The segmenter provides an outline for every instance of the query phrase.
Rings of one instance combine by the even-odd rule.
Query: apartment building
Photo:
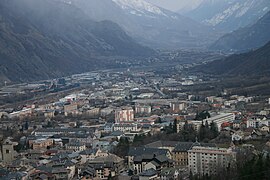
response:
[[[134,119],[134,110],[130,107],[126,107],[118,109],[115,112],[115,123],[118,123],[128,121],[133,121]]]
[[[231,148],[225,149],[227,148],[206,147],[199,146],[195,146],[193,147],[188,152],[188,163],[189,171],[193,173],[193,174],[197,174],[201,176],[203,175],[207,175],[216,174],[220,171],[221,171],[228,167],[232,167],[234,163],[236,160],[236,154]]]

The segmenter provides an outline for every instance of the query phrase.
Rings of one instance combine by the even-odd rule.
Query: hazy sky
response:
[[[151,3],[159,6],[173,11],[177,11],[183,9],[191,9],[197,6],[202,0],[146,0]]]

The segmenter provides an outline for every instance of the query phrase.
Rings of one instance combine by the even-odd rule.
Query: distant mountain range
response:
[[[211,46],[210,48],[214,50],[231,51],[245,51],[258,48],[270,41],[270,12],[269,12],[264,16],[259,20],[259,21],[252,25],[244,28],[241,28],[231,33],[227,34],[222,37]]]
[[[224,75],[250,75],[248,76],[255,75],[270,75],[270,42],[267,43],[267,44],[257,50],[242,54],[230,56],[223,60],[217,60],[206,64],[201,66],[195,67],[196,70],[202,72],[213,74]]]
[[[83,72],[104,67],[110,67],[113,63],[106,59],[100,57],[122,56],[131,57],[143,57],[153,55],[154,51],[138,44],[131,38],[116,24],[110,21],[103,21],[97,22],[90,20],[88,16],[78,8],[66,2],[61,2],[54,0],[0,0],[0,81],[8,80],[9,81],[27,81],[50,78],[71,74]]]
[[[156,48],[174,49],[185,48],[203,48],[205,47],[217,39],[218,35],[212,28],[201,24],[191,19],[165,9],[158,7],[143,0],[67,0],[63,0],[74,5],[81,9],[91,18],[96,21],[105,20],[110,20],[120,25],[128,34],[139,42],[145,45]]]
[[[270,0],[203,0],[201,4],[196,8],[184,14],[185,15],[204,24],[209,25],[215,28],[224,32],[230,32],[254,23],[270,10]]]

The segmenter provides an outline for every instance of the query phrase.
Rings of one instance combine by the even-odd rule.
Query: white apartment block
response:
[[[113,128],[115,132],[116,131],[127,132],[133,131],[135,132],[140,131],[140,127],[139,129],[138,124],[115,124]]]
[[[212,121],[217,124],[219,130],[220,132],[222,123],[226,122],[230,122],[234,120],[235,120],[235,114],[233,113],[222,113],[217,115],[204,120],[203,119],[204,123],[207,121],[208,121],[209,125]]]
[[[208,147],[195,146],[190,150],[188,152],[188,165],[189,169],[193,174],[197,174],[201,176],[203,175],[207,175],[216,174],[220,171],[225,170],[223,169],[229,167],[227,166],[233,167],[233,165],[236,160],[236,153],[231,150],[233,149],[229,148],[229,149],[224,148]]]
[[[115,123],[119,123],[125,121],[133,121],[134,119],[134,112],[132,108],[129,107],[125,108],[117,109],[115,112]]]

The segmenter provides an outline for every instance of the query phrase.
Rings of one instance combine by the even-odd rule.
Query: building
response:
[[[264,125],[269,126],[270,126],[270,120],[266,119],[265,120],[255,119],[248,119],[247,124],[247,128],[251,127],[256,128],[258,128]]]
[[[211,147],[217,147],[215,146],[217,145],[208,143],[204,143],[194,142],[196,143],[190,142],[178,142],[175,147],[172,151],[172,158],[174,162],[175,167],[187,167],[188,165],[188,151],[194,146]]]
[[[195,175],[196,174],[201,176],[204,175],[209,175],[216,174],[228,167],[232,167],[234,164],[236,160],[236,153],[230,148],[227,149],[225,148],[207,147],[197,146],[193,146],[191,150],[188,151],[188,167],[190,172]]]
[[[86,114],[92,117],[98,116],[100,113],[100,108],[94,108],[92,109],[88,110],[87,109]]]
[[[115,112],[115,123],[119,123],[125,121],[133,121],[134,119],[134,110],[130,107],[124,107],[126,108],[117,109]]]
[[[204,118],[203,122],[205,125],[206,121],[210,124],[212,122],[216,123],[217,126],[219,131],[222,129],[221,125],[226,122],[233,122],[235,119],[235,114],[231,113],[223,113],[216,115],[212,117],[205,119]],[[192,121],[188,121],[188,124],[192,124],[192,125],[194,129],[194,130],[199,131],[200,128],[202,124],[202,123],[201,119],[199,122],[199,120],[196,120]],[[183,128],[184,122],[180,122],[182,123],[179,123],[179,125],[178,129],[181,130],[179,129]]]
[[[15,158],[15,157],[17,154],[15,150],[14,151],[14,146],[18,145],[17,144],[16,142],[12,142],[12,139],[11,138],[7,138],[7,139],[3,141],[2,148],[2,160],[4,164],[8,164],[12,162]]]
[[[93,159],[88,161],[88,164],[94,167],[96,176],[97,177],[100,179],[108,179],[110,175],[111,177],[115,177],[113,176],[117,175],[124,170],[124,159],[121,158],[113,154],[108,154],[110,155],[106,156],[97,157]]]
[[[35,130],[34,134],[35,136],[39,136],[48,137],[56,135],[70,135],[87,134],[89,135],[94,133],[93,129],[89,128],[55,128],[47,129],[43,128],[41,129]]]
[[[158,175],[158,172],[156,170],[152,169],[147,169],[149,170],[146,170],[140,173],[139,176],[139,180],[158,180],[160,179]]]
[[[30,139],[29,143],[30,147],[32,147],[33,150],[48,149],[46,148],[52,146],[54,142],[53,143],[53,139],[47,139],[43,138],[45,139],[39,139],[32,141]]]
[[[137,147],[135,148],[131,148],[129,149],[128,158],[128,168],[132,170],[137,172],[135,173],[140,173],[145,170],[145,165],[153,160],[153,158],[158,157],[156,156],[164,155],[169,159],[171,158],[171,154],[170,154],[169,150],[165,149],[151,148],[141,147]],[[166,160],[167,162],[167,159]]]
[[[204,120],[204,124],[207,120],[209,124],[210,123],[213,122],[217,124],[219,130],[220,132],[222,123],[227,122],[231,122],[235,120],[235,114],[233,113],[222,113],[217,115]]]
[[[186,103],[182,102],[172,102],[170,103],[171,111],[174,113],[178,113],[184,110],[185,110],[186,106]]]
[[[76,152],[80,152],[86,150],[86,148],[85,144],[79,141],[72,141],[67,144],[66,145],[66,149],[68,150],[72,150]]]
[[[150,143],[144,146],[147,148],[152,148],[165,149],[169,150],[171,152],[173,151],[175,147],[179,142],[180,141],[164,141],[158,140],[160,141],[157,141]]]
[[[151,113],[151,109],[152,111],[151,106],[145,105],[136,105],[135,110],[136,113],[139,114],[147,114]]]
[[[139,156],[136,156],[134,159],[134,174],[138,174],[148,170],[153,169],[156,171],[158,171],[160,173],[163,168],[168,168],[173,167],[173,161],[170,159],[164,154],[160,155],[150,154],[143,154]]]
[[[141,130],[141,128],[139,128],[138,124],[132,123],[134,124],[115,124],[113,128],[115,132],[116,131],[127,132],[133,131],[136,132]]]
[[[68,116],[70,114],[76,114],[78,107],[76,103],[72,103],[70,104],[64,105],[64,108],[65,116]]]

